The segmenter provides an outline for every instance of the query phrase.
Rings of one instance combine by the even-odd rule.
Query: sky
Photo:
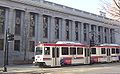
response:
[[[101,4],[100,0],[45,0],[48,1],[52,2],[63,5],[77,9],[85,11],[92,13],[97,14],[99,15],[99,11],[101,11],[101,7],[100,2]]]

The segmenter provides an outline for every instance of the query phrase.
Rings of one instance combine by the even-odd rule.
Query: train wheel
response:
[[[40,63],[38,64],[39,68],[43,68],[46,64],[44,63]]]

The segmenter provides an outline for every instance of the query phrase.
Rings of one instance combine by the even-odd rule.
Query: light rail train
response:
[[[61,42],[53,43],[42,43],[38,44],[35,48],[35,54],[34,54],[35,56],[34,63],[40,67],[41,66],[49,66],[53,67],[58,66],[68,65],[77,64],[87,64],[103,62],[107,62],[120,61],[120,46],[116,44],[102,44],[98,46],[91,47],[88,45],[83,44],[74,42],[65,42],[59,41]]]

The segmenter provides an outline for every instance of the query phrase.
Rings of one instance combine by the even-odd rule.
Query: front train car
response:
[[[35,55],[34,53],[35,58],[34,61],[35,65],[40,66],[38,67],[48,66],[52,67],[57,66],[62,66],[60,64],[60,60],[59,55],[60,57],[60,52],[59,48],[55,47],[58,45],[54,43],[44,43],[42,44],[38,44],[35,48]]]
[[[68,42],[64,41],[64,43],[62,40],[61,42],[53,43],[48,43],[38,44],[35,48],[35,57],[34,62],[37,66],[41,67],[42,66],[48,66],[52,67],[65,65],[80,64],[90,64],[90,50],[88,46],[80,43],[70,42],[66,41]]]

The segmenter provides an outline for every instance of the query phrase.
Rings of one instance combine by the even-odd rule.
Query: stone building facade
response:
[[[120,42],[119,38],[120,34],[116,32],[118,32],[120,27],[119,26],[119,22],[102,16],[83,11],[54,3],[42,0],[0,0],[0,59],[0,65],[4,64],[3,63],[4,55],[3,51],[4,53],[6,38],[5,40],[6,35],[6,31],[10,30],[8,31],[16,36],[14,36],[14,41],[10,42],[9,41],[8,52],[8,63],[13,65],[14,61],[25,60],[31,60],[34,55],[33,50],[34,52],[34,47],[37,43],[41,42],[42,43],[51,43],[59,41],[75,41],[86,44],[89,44],[90,39],[94,40],[95,44],[108,43],[120,43]]]

